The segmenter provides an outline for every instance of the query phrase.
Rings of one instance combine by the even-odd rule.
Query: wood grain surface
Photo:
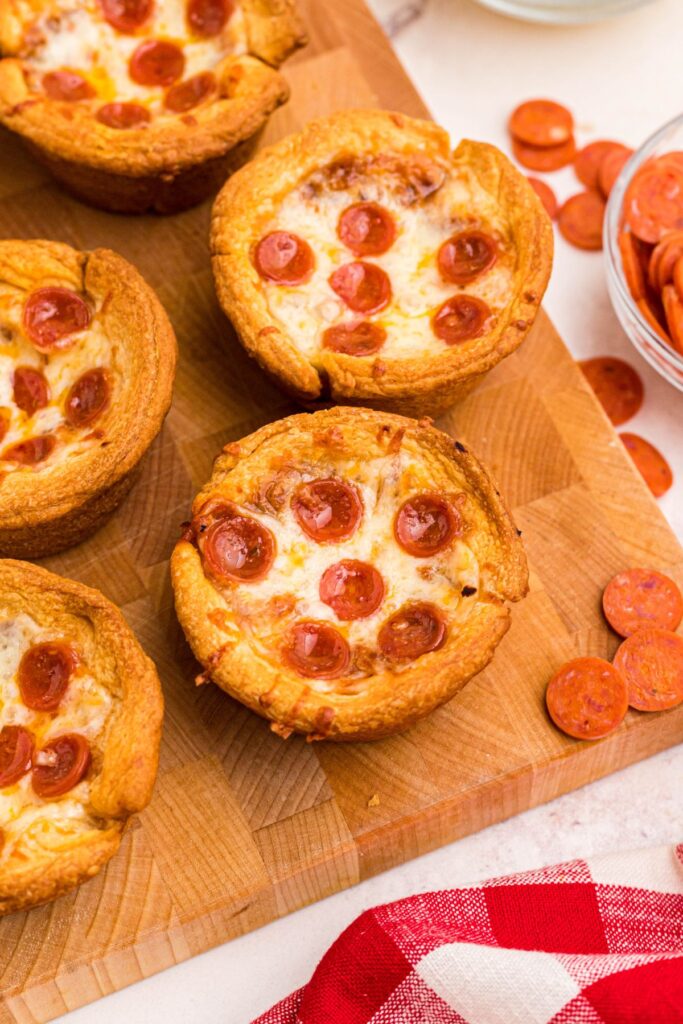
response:
[[[116,249],[140,268],[171,314],[182,353],[173,407],[137,486],[110,523],[86,545],[46,561],[51,569],[97,587],[120,605],[163,678],[167,709],[159,779],[152,804],[129,831],[120,852],[99,877],[53,905],[0,920],[0,1022],[41,1023],[392,866],[577,787],[673,744],[683,737],[683,707],[660,715],[631,712],[615,735],[595,744],[570,741],[549,724],[542,704],[546,681],[557,664],[576,654],[612,655],[616,645],[599,612],[601,590],[613,573],[630,565],[655,566],[683,581],[683,553],[561,341],[543,314],[522,349],[497,368],[478,391],[441,421],[445,429],[468,440],[497,476],[523,534],[531,566],[531,593],[513,612],[513,624],[491,664],[450,703],[406,734],[373,744],[338,746],[277,739],[265,723],[213,686],[194,687],[196,667],[174,616],[167,561],[181,523],[220,446],[294,410],[237,345],[214,297],[207,248],[209,205],[175,217],[132,219],[93,211],[60,193],[11,137],[0,135],[0,236],[57,238],[83,249],[104,245]],[[301,5],[310,27],[311,45],[286,67],[293,99],[271,120],[267,140],[298,128],[309,118],[343,106],[377,104],[423,116],[423,105],[361,0],[308,0]]]

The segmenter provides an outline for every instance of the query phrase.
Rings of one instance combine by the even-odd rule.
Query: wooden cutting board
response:
[[[56,904],[0,920],[0,1022],[41,1023],[406,860],[561,794],[671,745],[683,737],[683,707],[660,715],[631,712],[618,732],[595,745],[568,740],[550,725],[543,708],[544,684],[558,663],[576,654],[611,655],[616,646],[599,613],[601,589],[615,572],[632,564],[663,568],[683,583],[683,553],[558,336],[543,314],[522,349],[494,371],[479,390],[441,422],[444,428],[468,440],[494,471],[522,530],[531,566],[531,593],[513,612],[513,624],[491,664],[450,703],[404,735],[373,744],[342,746],[278,740],[264,722],[212,686],[194,687],[196,668],[174,616],[167,561],[181,523],[220,446],[294,410],[237,345],[214,299],[207,247],[209,205],[172,218],[127,218],[96,212],[63,196],[8,135],[0,137],[0,236],[57,238],[83,249],[110,245],[136,264],[159,294],[174,323],[182,351],[174,402],[162,435],[148,457],[143,477],[110,524],[89,542],[46,563],[54,570],[100,588],[121,607],[163,676],[167,710],[159,779],[152,804],[130,830],[118,855],[100,876]],[[287,68],[293,97],[268,128],[269,140],[302,126],[308,119],[343,106],[377,104],[421,116],[426,110],[361,0],[302,2],[312,42]]]

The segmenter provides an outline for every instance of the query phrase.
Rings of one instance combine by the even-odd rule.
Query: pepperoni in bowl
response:
[[[0,730],[0,789],[13,785],[26,775],[31,769],[34,746],[32,734],[24,727],[16,725],[5,725]]]
[[[498,249],[495,239],[480,230],[466,230],[453,235],[440,247],[437,257],[438,270],[444,281],[461,285],[469,283],[494,265],[498,256]]]
[[[272,532],[252,517],[239,512],[235,506],[226,505],[200,539],[200,546],[205,566],[214,577],[230,581],[243,582],[257,582],[266,576],[275,558],[276,542]]]
[[[86,329],[90,325],[91,316],[87,304],[75,291],[59,286],[48,286],[37,289],[30,293],[25,303],[23,313],[23,325],[32,344],[40,351],[47,352],[68,347],[72,342],[72,336]]]
[[[326,568],[321,579],[319,589],[320,599],[332,609],[340,620],[349,621],[369,617],[378,609],[384,598],[385,589],[382,577],[375,567],[367,563],[353,559],[344,559]]]
[[[396,227],[394,219],[390,212],[375,202],[359,202],[344,210],[339,219],[337,230],[338,236],[342,243],[357,256],[376,256],[385,253],[394,243],[396,236]]]
[[[426,602],[415,602],[404,605],[381,626],[378,638],[378,644],[382,653],[391,660],[414,660],[422,655],[438,649],[442,646],[446,638],[446,625],[441,613],[433,604]]]
[[[22,700],[25,706],[37,711],[48,712],[57,711],[66,693],[70,681],[78,665],[78,660],[75,650],[69,645],[59,641],[50,641],[32,645],[24,654],[18,667],[17,680]]]
[[[358,527],[363,513],[363,506],[357,491],[352,485],[336,478],[321,478],[300,485],[294,494],[291,503],[294,516],[303,531],[314,540],[320,543],[345,540],[351,537]]]
[[[462,524],[458,513],[447,500],[436,494],[424,493],[415,495],[403,503],[396,516],[394,524],[394,534],[399,545],[411,556],[423,558],[430,557],[444,550],[462,531]]]
[[[282,650],[282,657],[287,665],[303,676],[311,678],[336,678],[345,674],[349,666],[351,658],[350,648],[344,637],[330,624],[313,620],[303,620],[293,625],[286,638]]]
[[[73,789],[87,774],[91,761],[90,747],[86,738],[79,734],[69,732],[52,740],[35,753],[33,761],[32,786],[35,793],[41,798],[50,800],[61,796]]]
[[[279,285],[296,286],[305,283],[311,276],[315,267],[315,260],[312,250],[305,240],[290,232],[282,231],[274,231],[263,237],[256,246],[253,259],[257,271],[262,278]]]

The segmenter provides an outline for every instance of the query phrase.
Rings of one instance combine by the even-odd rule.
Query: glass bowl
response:
[[[549,24],[559,24],[563,25],[588,23],[606,18],[638,8],[654,0],[477,0],[480,4],[497,12],[507,14],[521,19]]]
[[[648,159],[675,150],[683,150],[683,115],[679,115],[656,132],[638,149],[624,167],[610,194],[604,224],[603,246],[606,254],[608,291],[616,314],[629,339],[640,353],[663,377],[677,388],[683,391],[683,357],[662,339],[644,318],[632,297],[626,281],[618,241],[622,218],[622,208],[626,192],[635,174]]]

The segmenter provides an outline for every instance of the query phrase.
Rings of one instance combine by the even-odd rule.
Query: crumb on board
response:
[[[378,793],[374,793],[367,802],[367,808],[375,807],[380,805],[380,798]]]

